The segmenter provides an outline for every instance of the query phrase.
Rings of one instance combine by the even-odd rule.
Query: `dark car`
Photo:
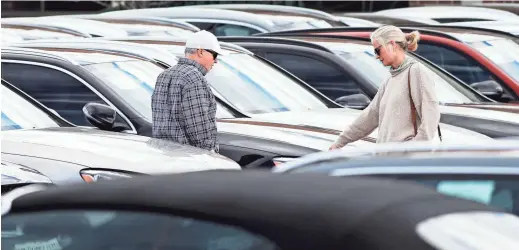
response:
[[[417,250],[457,250],[460,242],[470,242],[473,249],[495,243],[495,239],[499,237],[500,250],[510,250],[519,248],[513,228],[519,226],[518,218],[499,209],[474,202],[447,196],[416,184],[380,179],[351,177],[346,181],[326,176],[317,176],[306,174],[282,175],[253,171],[204,171],[206,172],[137,178],[71,186],[53,187],[38,191],[21,188],[19,193],[2,198],[2,249],[27,249],[31,248],[76,250],[83,249],[181,249],[204,250],[312,250],[324,248],[328,250],[360,249],[367,250],[383,249],[392,250],[410,249]]]
[[[279,166],[272,171],[279,173],[317,173],[341,177],[348,176],[367,176],[403,180],[416,182],[432,188],[443,193],[480,202],[505,209],[511,213],[519,216],[519,140],[511,139],[507,140],[497,140],[490,143],[480,144],[476,143],[471,145],[450,144],[432,145],[428,143],[416,143],[376,145],[370,147],[342,150],[335,152],[326,152],[313,154]]]
[[[234,43],[244,47],[286,69],[315,88],[328,97],[348,107],[362,109],[366,107],[377,92],[379,87],[390,75],[381,63],[377,62],[368,41],[356,38],[347,39],[328,35],[295,35],[291,37],[285,34],[282,38],[270,37],[222,37],[221,40]],[[505,137],[519,135],[519,106],[515,105],[497,103],[481,94],[433,64],[417,55],[410,53],[409,55],[420,61],[430,69],[430,73],[434,78],[441,106],[442,122],[456,126],[467,128],[492,137]],[[494,109],[492,110],[477,110],[479,109]],[[501,88],[496,84],[494,88]]]
[[[30,67],[44,72],[48,78],[41,78],[37,82],[43,81],[43,86],[35,85],[24,85],[25,81],[32,82],[23,76],[18,74],[16,81],[19,87],[32,93],[34,98],[40,101],[33,100],[20,90],[6,81],[2,81],[3,94],[2,125],[2,130],[70,126],[79,126],[92,127],[92,123],[102,129],[151,136],[151,122],[145,118],[138,118],[140,113],[133,111],[134,107],[120,99],[112,96],[118,96],[112,92],[99,92],[92,86],[98,86],[102,90],[108,84],[100,81],[70,62],[58,57],[54,60],[44,57],[51,55],[37,52],[34,57],[26,57],[25,61],[34,62],[41,62],[54,68]],[[218,119],[220,153],[232,159],[245,168],[262,167],[271,167],[280,162],[311,153],[326,150],[340,132],[295,125],[288,126],[274,123],[257,122],[246,120]],[[234,117],[232,108],[223,103],[218,102],[218,117]],[[96,122],[99,117],[109,117],[116,114],[114,124]],[[56,69],[59,67],[75,77],[71,78]],[[3,76],[9,79],[10,71],[5,69]],[[133,82],[127,78],[118,78],[129,84]],[[48,84],[56,84],[50,93]],[[109,106],[99,107],[100,102]],[[136,133],[132,128],[140,128]],[[75,88],[75,92],[66,92]],[[103,100],[112,100],[111,104]],[[4,63],[9,60],[4,56]],[[62,92],[57,91],[65,86]],[[51,108],[53,112],[44,110]],[[40,61],[32,60],[39,57]],[[113,99],[107,99],[110,94]],[[127,120],[123,117],[132,117]],[[140,61],[134,61],[135,65]]]
[[[501,102],[519,102],[519,75],[516,62],[519,51],[519,45],[515,38],[504,32],[495,32],[488,30],[480,31],[444,26],[422,26],[420,27],[400,27],[406,33],[417,30],[421,33],[421,40],[416,53],[438,65],[470,85],[477,85],[490,82],[497,83],[502,87],[504,94],[494,99]],[[368,38],[376,28],[366,27],[354,27],[349,28],[310,29],[304,30],[276,32],[275,35],[290,34],[322,34],[359,37]]]

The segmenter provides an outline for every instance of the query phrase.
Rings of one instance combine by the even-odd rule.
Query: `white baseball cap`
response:
[[[197,32],[190,35],[187,40],[185,46],[186,48],[203,49],[211,50],[215,52],[220,55],[224,55],[228,54],[224,52],[220,47],[220,45],[216,37],[211,33],[205,30],[202,30]]]

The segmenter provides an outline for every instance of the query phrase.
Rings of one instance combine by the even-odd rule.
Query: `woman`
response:
[[[436,137],[440,118],[439,105],[434,84],[431,77],[427,74],[425,66],[412,58],[406,55],[406,51],[414,51],[418,48],[419,33],[415,31],[406,35],[396,26],[382,26],[371,34],[371,41],[378,59],[386,66],[390,66],[391,77],[381,86],[370,104],[352,124],[345,129],[329,150],[336,149],[369,135],[374,129],[379,128],[377,143],[412,141],[430,141]]]

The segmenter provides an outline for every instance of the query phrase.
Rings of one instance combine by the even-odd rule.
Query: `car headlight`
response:
[[[100,170],[81,170],[80,174],[82,178],[85,182],[90,183],[96,182],[100,180],[109,180],[127,178],[132,178],[132,175],[125,173],[118,172],[114,171]]]

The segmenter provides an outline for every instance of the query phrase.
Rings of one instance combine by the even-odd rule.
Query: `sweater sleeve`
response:
[[[339,147],[342,147],[349,143],[356,141],[370,134],[374,130],[378,127],[379,115],[379,109],[380,101],[384,93],[385,87],[389,79],[378,89],[377,93],[373,99],[368,106],[361,113],[354,122],[346,127],[342,132],[337,139],[334,144]]]
[[[422,65],[418,65],[418,67],[411,67],[411,79],[410,83],[411,87],[411,95],[418,115],[417,119],[420,119],[420,125],[417,129],[417,135],[411,140],[416,141],[432,140],[435,136],[440,119],[439,103],[436,92],[435,83],[423,67]]]

